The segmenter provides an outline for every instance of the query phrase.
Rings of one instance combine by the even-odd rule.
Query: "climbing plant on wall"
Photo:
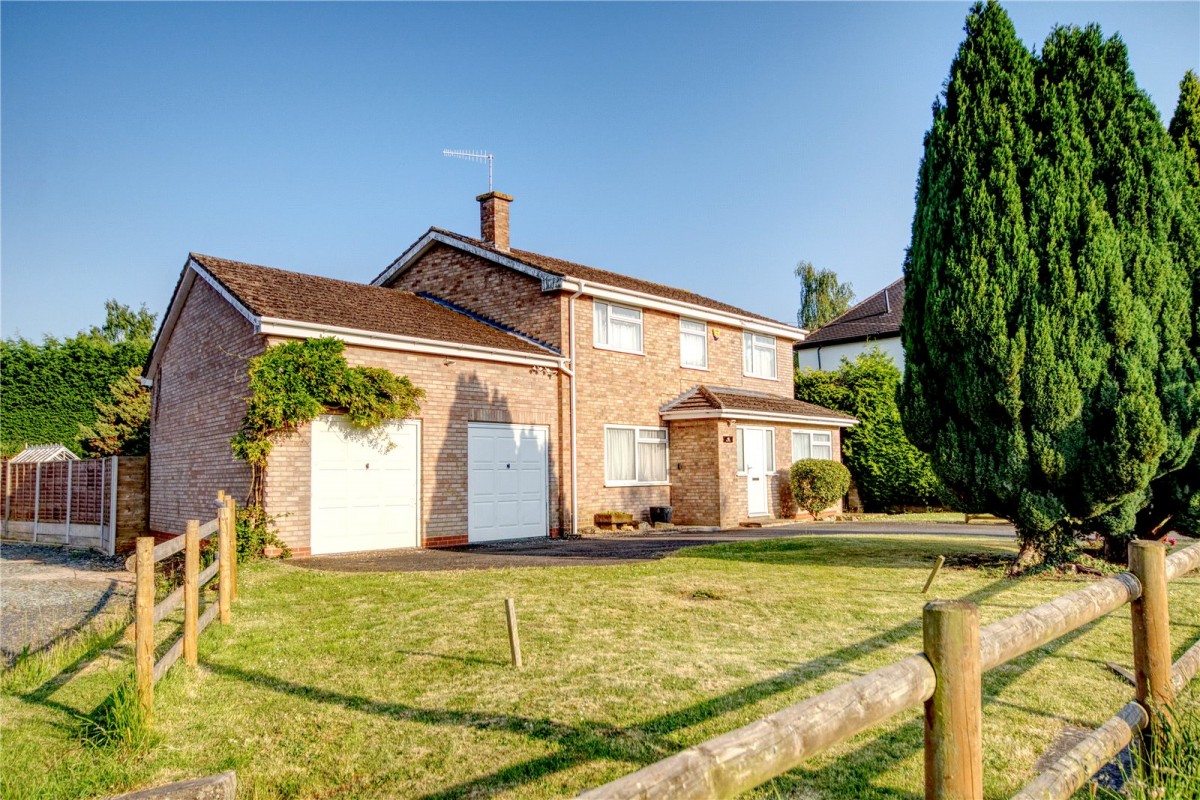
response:
[[[267,463],[273,444],[323,413],[340,410],[354,427],[367,431],[391,420],[403,419],[417,412],[424,392],[405,378],[380,368],[348,366],[344,357],[344,343],[331,337],[276,344],[249,361],[250,395],[241,428],[231,441],[235,457],[247,461],[252,467],[252,479],[247,504],[261,508]]]

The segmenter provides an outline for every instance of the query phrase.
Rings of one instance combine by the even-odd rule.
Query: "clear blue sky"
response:
[[[962,33],[968,3],[620,4],[4,4],[0,8],[0,219],[3,335],[66,335],[100,321],[105,297],[163,311],[188,250],[367,282],[431,224],[477,235],[477,194],[487,189],[486,167],[441,157],[442,148],[487,148],[496,154],[496,188],[514,195],[512,245],[694,290],[784,320],[795,320],[797,259],[834,269],[863,298],[897,277],[908,240],[921,139]],[[1029,46],[1039,46],[1055,23],[1096,23],[1126,40],[1138,80],[1169,120],[1184,70],[1200,68],[1200,3],[1076,3],[1008,3],[1019,33]]]

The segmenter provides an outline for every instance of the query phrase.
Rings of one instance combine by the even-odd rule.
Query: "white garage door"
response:
[[[311,546],[313,554],[346,552],[418,546],[419,466],[420,425],[417,421],[394,422],[368,433],[354,428],[340,416],[325,415],[318,418],[313,425],[312,458],[312,513]]]
[[[469,428],[468,451],[469,472],[468,477],[469,506],[468,523],[469,542],[480,542],[531,537],[545,537],[548,533],[548,432],[545,427],[496,424],[470,423]]]

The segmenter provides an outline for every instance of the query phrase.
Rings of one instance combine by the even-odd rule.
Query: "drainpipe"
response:
[[[563,370],[571,379],[570,398],[571,432],[571,532],[572,538],[578,534],[577,514],[578,504],[577,479],[577,406],[576,375],[575,308],[575,300],[584,293],[584,282],[579,280],[577,290],[569,299],[569,360],[571,364],[570,370],[563,366]]]

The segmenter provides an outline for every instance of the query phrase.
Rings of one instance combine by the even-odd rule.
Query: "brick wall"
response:
[[[604,479],[604,425],[621,424],[656,427],[663,425],[658,411],[663,405],[698,384],[737,387],[790,398],[792,394],[790,342],[776,340],[777,381],[743,376],[742,329],[709,323],[707,330],[708,370],[687,369],[680,366],[679,315],[643,309],[643,356],[594,347],[593,329],[594,301],[586,296],[576,300],[576,328],[578,392],[579,478],[579,525],[590,525],[595,513],[612,509],[632,513],[637,520],[647,518],[649,506],[672,504],[672,486],[606,487]],[[673,481],[678,472],[673,439],[671,445],[671,475]]]
[[[557,535],[562,527],[561,517],[564,465],[560,443],[559,375],[544,375],[525,366],[388,351],[350,345],[344,351],[349,364],[384,368],[408,378],[427,393],[417,418],[421,420],[421,530],[423,546],[443,546],[467,543],[467,430],[469,422],[500,422],[541,425],[549,427],[549,534]],[[298,556],[308,553],[311,516],[311,426],[305,426],[298,434],[277,444],[272,452],[266,480],[266,505],[269,512],[279,516],[281,536]]]
[[[395,279],[392,288],[417,292],[426,291],[502,323],[537,339],[557,347],[562,341],[562,304],[556,294],[543,294],[540,281],[479,257],[439,243]]]
[[[670,466],[671,472],[670,503],[673,508],[673,521],[678,524],[712,525],[720,522],[722,501],[719,474],[720,434],[717,420],[690,420],[670,423]]]
[[[240,502],[248,493],[250,472],[248,465],[233,458],[229,442],[241,424],[248,392],[247,359],[262,352],[264,345],[247,320],[198,277],[188,294],[170,340],[164,342],[158,373],[153,376],[150,460],[150,529],[160,533],[182,533],[187,519],[207,520],[214,516],[217,489],[229,490]]]

